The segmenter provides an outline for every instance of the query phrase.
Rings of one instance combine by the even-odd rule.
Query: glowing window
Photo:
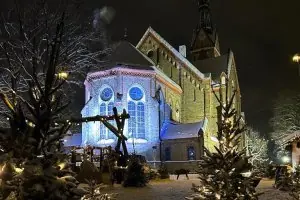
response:
[[[129,94],[130,98],[137,101],[142,99],[143,97],[143,93],[141,89],[137,87],[134,87],[130,89]]]
[[[196,160],[196,156],[194,147],[192,146],[191,146],[187,148],[187,154],[188,160]]]
[[[102,91],[101,95],[101,99],[104,101],[108,101],[112,98],[113,94],[113,93],[112,89],[108,88],[106,88]]]
[[[112,89],[108,87],[104,89],[103,89],[100,95],[100,110],[99,114],[103,116],[112,115],[113,115],[114,99],[114,93]],[[100,139],[104,140],[111,139],[115,139],[115,134],[110,131],[103,123],[100,123]],[[115,125],[115,122],[110,122],[114,125]]]
[[[138,87],[134,87],[129,90],[128,112],[130,116],[130,117],[128,121],[128,136],[131,138],[145,139],[146,137],[145,122],[145,105],[142,99],[144,95],[142,90]]]

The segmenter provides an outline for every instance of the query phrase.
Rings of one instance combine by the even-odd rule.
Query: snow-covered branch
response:
[[[249,156],[251,156],[251,158],[249,160],[252,165],[257,166],[263,164],[268,161],[268,141],[264,138],[256,131],[255,131],[251,128],[250,127],[247,131],[246,137],[247,147],[246,146]]]
[[[290,91],[282,91],[278,96],[273,105],[273,116],[270,120],[270,124],[274,131],[272,134],[272,137],[277,145],[280,147],[284,142],[283,139],[287,137],[295,132],[300,130],[300,94],[296,92]]]

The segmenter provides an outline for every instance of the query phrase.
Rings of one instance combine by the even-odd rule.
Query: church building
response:
[[[228,92],[237,91],[234,103],[234,107],[241,116],[241,99],[237,71],[233,53],[230,49],[225,55],[220,53],[218,34],[212,23],[208,0],[198,0],[199,12],[199,21],[193,34],[192,41],[188,48],[184,44],[177,49],[172,46],[157,32],[150,27],[146,31],[136,46],[125,40],[117,43],[114,47],[112,54],[108,56],[108,61],[100,71],[93,71],[88,74],[85,81],[85,95],[86,103],[82,111],[82,117],[98,115],[112,115],[112,107],[117,107],[120,112],[125,108],[131,117],[125,122],[124,134],[128,139],[126,143],[129,152],[144,155],[149,163],[157,163],[164,162],[170,171],[182,168],[194,168],[202,155],[204,147],[212,150],[217,143],[215,136],[217,132],[217,122],[222,119],[220,106],[215,96],[214,91],[221,99],[225,99],[225,77],[229,77]],[[114,147],[117,141],[116,136],[99,122],[91,122],[82,124],[82,132],[67,139],[65,145],[96,146],[102,147],[109,146]]]

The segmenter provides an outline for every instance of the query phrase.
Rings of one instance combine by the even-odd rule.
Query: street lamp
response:
[[[282,160],[284,163],[288,163],[290,160],[290,158],[288,156],[284,156],[283,158],[282,156]]]
[[[68,78],[69,73],[65,72],[59,72],[58,74],[58,78],[62,80],[64,80]]]
[[[292,61],[298,64],[298,73],[300,77],[300,54],[295,54],[292,59]]]

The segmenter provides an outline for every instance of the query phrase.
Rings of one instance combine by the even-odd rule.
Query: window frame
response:
[[[187,160],[190,161],[196,160],[196,152],[195,147],[191,145],[192,146],[188,146],[187,149]],[[194,155],[191,155],[190,153],[191,149]],[[193,157],[193,159],[190,158]]]
[[[127,105],[128,113],[130,117],[128,121],[128,128],[127,132],[129,138],[140,139],[146,139],[146,111],[145,96],[145,92],[140,86],[134,85],[133,86],[129,88],[127,97]],[[137,88],[141,92],[141,96],[138,98],[134,98],[134,97],[131,93],[131,92],[133,88]]]
[[[102,87],[101,91],[100,89],[99,100],[99,115],[108,116],[113,114],[114,101],[115,99],[114,91],[110,86],[106,85]],[[114,141],[116,137],[113,132],[111,132],[101,121],[100,123],[99,132],[100,140],[105,140],[114,139]],[[112,92],[110,99],[103,99],[102,96],[103,92],[108,89]]]

